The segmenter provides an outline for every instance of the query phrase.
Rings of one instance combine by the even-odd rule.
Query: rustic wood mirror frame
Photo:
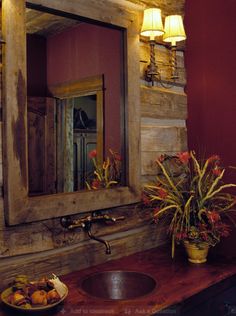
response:
[[[27,134],[26,49],[25,0],[2,0],[2,32],[6,44],[3,48],[3,146],[4,205],[6,224],[13,225],[52,218],[89,211],[114,207],[140,201],[140,145],[139,72],[139,25],[138,14],[130,13],[116,3],[111,2],[110,6],[106,3],[101,4],[92,0],[69,1],[59,0],[31,0],[30,3],[51,9],[61,11],[106,23],[111,23],[116,26],[121,27],[125,30],[126,61],[125,121],[127,180],[127,185],[119,188],[58,194],[33,197],[28,197],[28,167]]]

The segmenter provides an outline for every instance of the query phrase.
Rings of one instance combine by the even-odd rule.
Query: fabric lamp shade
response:
[[[186,34],[184,28],[182,17],[181,15],[170,15],[165,18],[165,25],[164,30],[165,32],[163,36],[163,41],[166,42],[171,42],[172,46],[176,46],[176,42],[181,41],[186,39]]]
[[[164,34],[164,30],[162,20],[161,14],[161,10],[157,8],[150,8],[144,10],[144,15],[142,27],[141,31],[141,35],[150,37],[151,41],[152,39],[153,41],[156,36],[160,36]]]

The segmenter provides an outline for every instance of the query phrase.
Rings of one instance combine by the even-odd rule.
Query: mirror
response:
[[[124,112],[124,64],[123,59],[124,53],[123,32],[121,28],[113,28],[83,21],[77,17],[71,18],[34,9],[30,6],[26,11],[27,51],[27,106],[28,128],[28,156],[29,192],[30,196],[86,190],[95,177],[93,160],[89,158],[89,153],[95,149],[97,153],[97,161],[100,166],[111,150],[121,155],[124,151],[124,117],[120,114]],[[122,165],[125,165],[125,155],[122,159]]]
[[[82,1],[40,0],[31,0],[30,3],[24,0],[2,1],[2,33],[7,44],[3,48],[3,142],[4,158],[3,162],[4,180],[4,208],[7,225],[13,225],[102,209],[134,203],[140,201],[140,155],[139,60],[139,13],[131,12],[118,4],[105,5],[91,0]],[[44,175],[40,185],[34,190],[28,189],[32,180],[31,163],[28,158],[32,150],[37,157],[29,138],[28,133],[33,134],[34,117],[38,115],[37,123],[45,128],[42,134],[50,136],[50,128],[58,131],[66,129],[65,120],[62,119],[64,111],[75,117],[82,115],[82,121],[88,117],[92,126],[95,125],[89,111],[80,106],[81,98],[86,97],[86,101],[96,98],[96,145],[101,161],[105,158],[110,148],[121,152],[123,160],[122,167],[122,176],[125,181],[119,186],[101,190],[85,190],[80,188],[78,184],[79,180],[73,178],[73,184],[65,182],[70,188],[56,191],[50,181],[45,191],[45,177],[55,177],[50,173],[57,173],[54,167]],[[82,78],[61,77],[59,70],[62,62],[66,62],[65,70],[69,69],[71,73],[79,71],[71,63],[71,56],[62,55],[62,61],[53,56],[50,62],[55,63],[53,76],[40,65],[38,58],[35,66],[36,72],[28,70],[28,81],[27,77],[27,64],[29,65],[29,54],[27,61],[26,40],[26,5],[32,9],[36,9],[72,19],[90,23],[96,21],[103,27],[111,26],[110,30],[114,30],[121,34],[123,39],[122,52],[119,53],[124,67],[118,66],[120,78],[106,80],[106,73],[100,72],[84,74]],[[70,148],[74,153],[68,156],[73,160],[73,170],[79,167],[74,160],[77,153],[76,148],[77,136],[73,138],[73,144]],[[61,115],[59,127],[53,126],[56,121],[49,119],[61,111]],[[74,44],[74,39],[66,46],[66,40],[56,47],[58,51]],[[110,45],[110,55],[105,57],[106,65],[117,51]],[[73,127],[70,131],[73,135],[80,123],[74,120],[69,123]],[[56,159],[42,159],[38,173],[44,168],[45,161],[55,163]],[[118,101],[117,111],[105,107],[111,104],[113,99]],[[47,75],[47,85],[37,85],[38,80]],[[96,82],[89,91],[84,94],[86,83]],[[55,136],[53,132],[47,144],[56,143]],[[39,138],[46,151],[45,136],[40,135]],[[111,83],[117,88],[118,94],[108,88]],[[69,104],[70,109],[62,110],[63,104]],[[40,53],[41,47],[34,45],[36,53]],[[103,83],[97,88],[97,81],[101,82],[101,74]],[[34,97],[40,104],[35,108]],[[66,157],[67,149],[62,152],[62,157]],[[117,126],[115,137],[111,131]],[[103,97],[103,101],[101,107],[98,101]],[[97,63],[101,63],[101,57],[97,57]],[[89,66],[90,60],[87,60],[85,69]],[[81,108],[86,115],[77,112]],[[93,41],[99,40],[94,34]],[[108,91],[112,91],[108,100]],[[26,84],[31,81],[31,87]],[[55,146],[53,152],[58,152]],[[97,68],[92,64],[91,69]],[[75,48],[72,53],[78,52]],[[98,117],[103,117],[103,122]]]

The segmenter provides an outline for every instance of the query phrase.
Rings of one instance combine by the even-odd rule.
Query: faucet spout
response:
[[[104,244],[106,248],[106,254],[111,254],[111,248],[109,242],[99,237],[97,237],[91,232],[92,224],[92,223],[106,221],[115,222],[126,219],[123,217],[125,216],[115,217],[117,218],[108,216],[110,215],[104,214],[100,214],[102,215],[88,215],[88,216],[73,220],[69,217],[65,217],[61,218],[61,225],[65,228],[69,229],[69,230],[77,228],[82,228],[88,235],[90,239],[97,241]]]
[[[101,238],[97,237],[94,235],[92,233],[90,229],[87,230],[88,235],[90,238],[90,239],[100,242],[104,244],[106,248],[106,254],[111,254],[111,248],[109,242]]]

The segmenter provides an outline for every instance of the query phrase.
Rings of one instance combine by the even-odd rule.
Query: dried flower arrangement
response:
[[[96,149],[92,150],[89,154],[89,158],[92,160],[94,168],[93,175],[94,175],[91,180],[87,180],[86,183],[88,189],[91,190],[95,190],[105,188],[110,188],[115,186],[120,185],[121,177],[121,156],[116,152],[110,149],[109,150],[109,154],[110,154],[105,160],[103,163],[99,164],[97,158],[97,153]]]
[[[230,215],[234,211],[232,209],[236,202],[235,196],[229,193],[225,192],[225,189],[236,187],[236,184],[224,184],[222,180],[226,169],[220,166],[220,159],[218,155],[214,155],[205,160],[197,159],[194,151],[180,153],[174,156],[162,156],[156,160],[157,165],[160,171],[156,177],[156,182],[144,185],[143,196],[143,203],[145,207],[151,208],[156,222],[163,218],[168,221],[168,232],[172,238],[172,258],[174,255],[176,242],[188,240],[190,242],[199,243],[204,242],[211,246],[213,246],[220,241],[221,237],[225,237],[229,235],[231,226],[225,220],[227,217],[234,225],[235,223]]]

